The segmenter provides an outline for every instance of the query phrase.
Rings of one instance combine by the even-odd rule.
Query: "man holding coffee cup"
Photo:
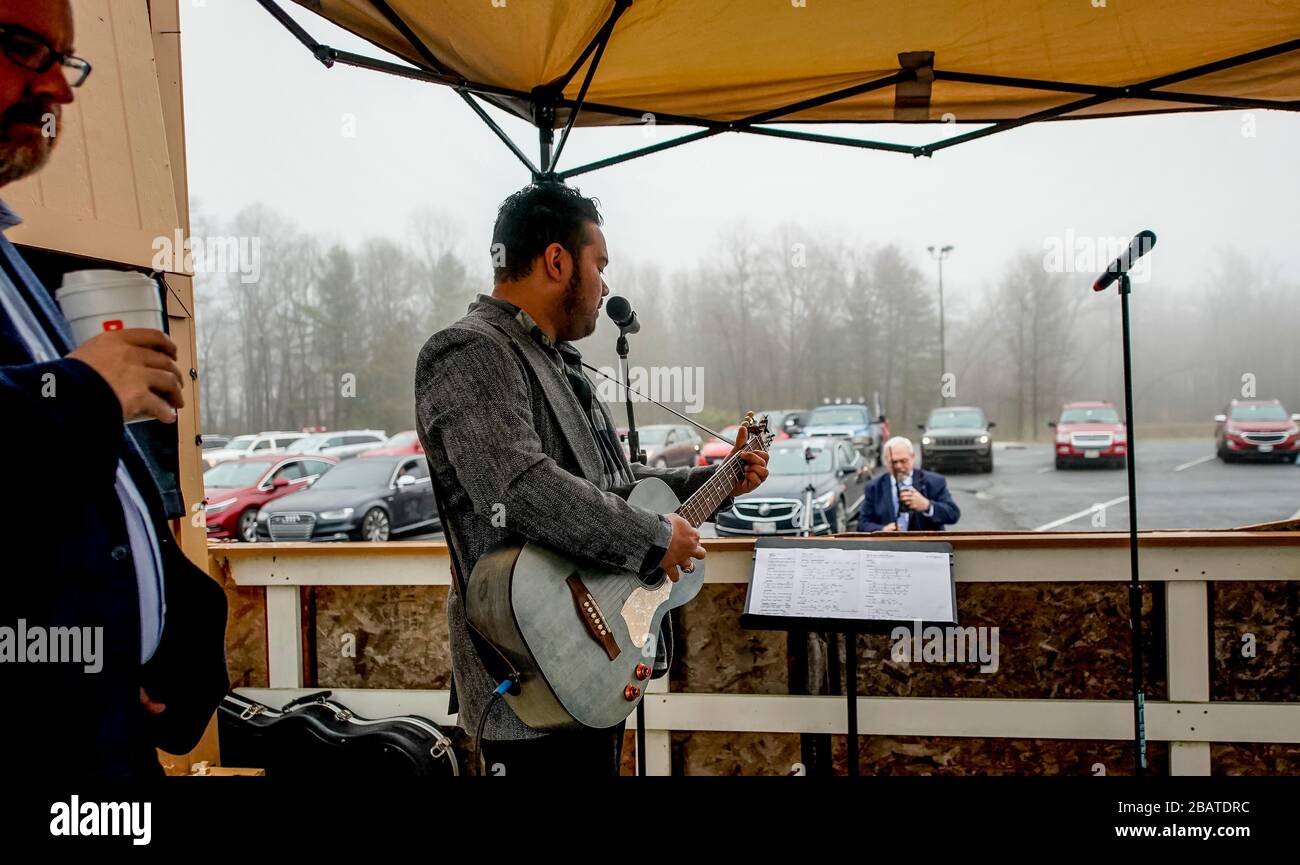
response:
[[[6,708],[0,715],[0,764],[21,774],[138,776],[161,774],[155,747],[181,754],[195,746],[228,685],[224,649],[226,605],[222,588],[181,554],[167,525],[158,491],[125,421],[148,418],[173,423],[183,400],[176,346],[161,329],[161,307],[154,327],[125,327],[139,303],[119,312],[113,305],[140,289],[138,274],[70,273],[62,289],[85,307],[88,297],[99,306],[75,315],[78,335],[14,247],[0,234],[0,447],[11,459],[2,476],[9,493],[0,498],[0,525],[11,534],[0,589],[0,689]],[[90,64],[73,54],[73,19],[68,0],[0,0],[0,188],[42,168],[55,144],[61,110],[90,73]],[[20,220],[0,202],[0,233]],[[103,332],[83,329],[88,319]]]

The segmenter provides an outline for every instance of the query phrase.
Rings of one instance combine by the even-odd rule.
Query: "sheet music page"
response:
[[[950,567],[950,554],[945,552],[911,552],[887,550],[857,550],[862,568],[861,599],[862,619],[949,621],[953,619]]]
[[[748,610],[752,614],[817,618],[950,621],[954,619],[949,553],[846,549],[829,547],[765,548],[757,549]]]

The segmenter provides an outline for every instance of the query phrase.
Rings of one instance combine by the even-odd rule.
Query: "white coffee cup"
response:
[[[55,297],[71,327],[74,341],[77,346],[104,332],[134,328],[149,328],[163,331],[163,309],[157,283],[147,275],[132,271],[92,269],[69,272],[64,275],[62,286],[55,293]],[[152,419],[148,415],[129,419],[129,423]]]
[[[133,271],[99,270],[82,270],[65,273],[62,285],[55,293],[55,297],[71,327],[75,343],[79,345],[103,332],[133,328],[163,329],[162,304],[156,282],[149,276]]]

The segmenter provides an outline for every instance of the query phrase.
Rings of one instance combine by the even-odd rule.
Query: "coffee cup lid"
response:
[[[55,292],[56,296],[64,295],[94,289],[135,285],[152,284],[154,279],[135,271],[127,271],[104,269],[89,269],[69,272],[64,275],[61,287]]]

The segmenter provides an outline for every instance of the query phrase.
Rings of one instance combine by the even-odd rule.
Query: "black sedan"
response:
[[[805,489],[812,485],[811,531],[816,534],[838,534],[844,532],[861,507],[865,488],[871,477],[870,461],[859,452],[847,438],[818,437],[805,439],[789,439],[776,442],[770,447],[769,476],[760,488],[736,499],[732,509],[719,513],[714,521],[717,535],[793,535],[802,531]]]
[[[439,525],[426,457],[405,455],[348,460],[326,471],[310,489],[288,495],[266,505],[258,512],[258,538],[280,541],[295,540],[352,540],[385,541],[398,534],[429,531]]]

